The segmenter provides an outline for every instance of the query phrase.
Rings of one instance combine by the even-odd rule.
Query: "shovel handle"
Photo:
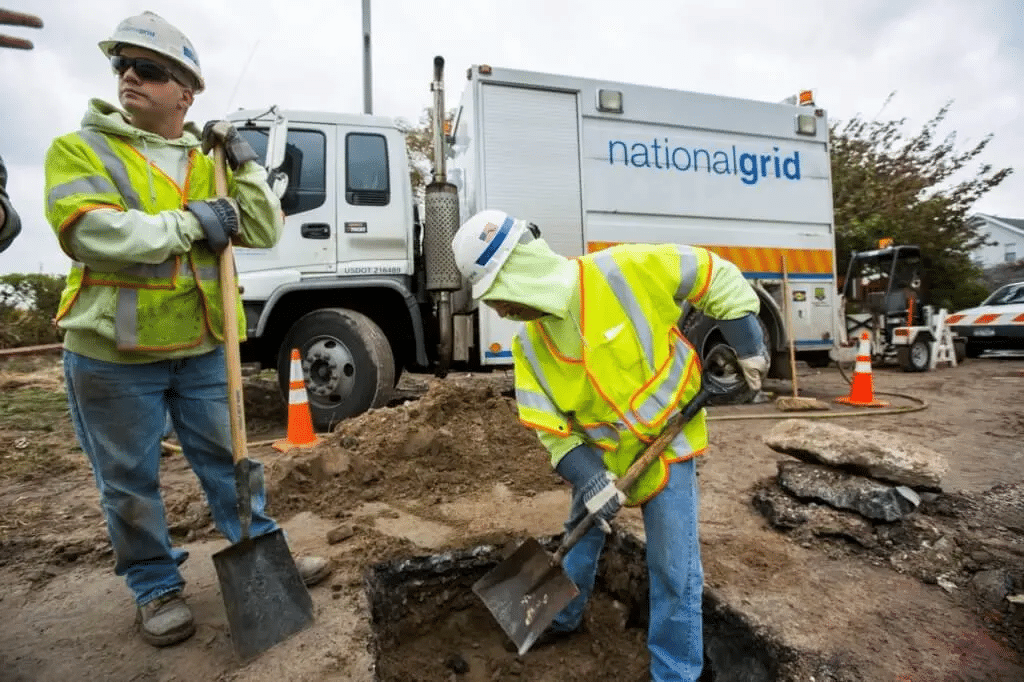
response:
[[[229,410],[233,460],[235,464],[246,458],[246,438],[244,414],[244,406],[237,321],[236,298],[237,285],[232,246],[229,241],[227,246],[219,255],[219,281],[223,313],[223,332],[228,390]],[[225,150],[221,144],[213,148],[214,156],[215,184],[217,196],[228,196],[227,186]]]
[[[657,438],[647,446],[641,454],[631,465],[624,476],[620,477],[615,484],[620,491],[627,493],[635,481],[661,454],[706,403],[711,394],[703,386],[682,411],[673,415]],[[553,564],[560,564],[563,557],[590,529],[596,521],[596,513],[590,513],[565,537],[551,559]]]

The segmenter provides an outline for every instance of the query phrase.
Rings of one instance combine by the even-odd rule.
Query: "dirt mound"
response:
[[[285,515],[302,510],[312,510],[323,516],[339,518],[357,504],[381,500],[416,500],[427,505],[439,505],[500,483],[519,494],[531,495],[560,485],[560,480],[547,465],[548,455],[533,432],[519,424],[509,379],[500,375],[487,380],[452,378],[428,381],[425,394],[417,400],[370,411],[344,422],[318,446],[276,459],[266,458],[269,503],[274,514]]]

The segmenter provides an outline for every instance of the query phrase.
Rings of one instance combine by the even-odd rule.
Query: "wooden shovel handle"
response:
[[[237,285],[232,246],[229,240],[227,247],[219,255],[219,280],[223,313],[223,334],[224,342],[233,461],[237,463],[247,457],[243,388],[242,383],[237,313],[236,308]],[[214,146],[215,186],[217,195],[223,197],[228,196],[225,152],[222,145]]]
[[[790,288],[786,255],[784,253],[781,258],[782,265],[783,285],[783,304],[785,317],[786,333],[788,340],[788,348],[791,377],[792,392],[795,399],[799,394],[795,354],[795,344],[792,313],[792,296]]]
[[[631,465],[624,476],[620,477],[615,484],[620,491],[627,493],[634,483],[663,452],[704,405],[711,394],[703,386],[695,397],[690,401],[682,411],[673,415],[657,438],[647,446],[641,454]],[[596,514],[590,513],[565,537],[552,557],[552,562],[556,564],[560,563],[565,554],[587,533],[596,521]]]

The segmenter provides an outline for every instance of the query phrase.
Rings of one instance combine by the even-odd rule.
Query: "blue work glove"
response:
[[[769,355],[762,330],[755,313],[748,313],[742,317],[734,320],[719,320],[719,326],[727,343],[736,351],[740,368],[745,381],[751,390],[755,392],[759,391],[769,368]]]
[[[245,138],[241,136],[230,122],[223,120],[211,120],[206,123],[202,132],[202,150],[205,154],[215,147],[220,145],[224,147],[226,159],[232,170],[237,170],[244,162],[252,160],[258,160],[258,156]]]
[[[219,197],[207,200],[187,202],[185,208],[196,216],[205,234],[210,249],[215,253],[219,253],[224,250],[239,230],[239,209],[235,200],[227,197]]]
[[[573,498],[569,525],[574,526],[588,514],[594,514],[596,524],[606,533],[612,531],[609,523],[619,511],[627,496],[614,485],[617,477],[606,469],[599,453],[588,445],[579,445],[564,456],[556,466],[556,471],[564,478],[573,484]]]

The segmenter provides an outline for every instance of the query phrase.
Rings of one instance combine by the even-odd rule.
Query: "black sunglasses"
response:
[[[152,60],[140,57],[132,58],[115,55],[110,58],[113,71],[119,76],[123,76],[130,67],[141,80],[157,83],[166,83],[172,78],[177,82],[182,83],[168,68]]]

